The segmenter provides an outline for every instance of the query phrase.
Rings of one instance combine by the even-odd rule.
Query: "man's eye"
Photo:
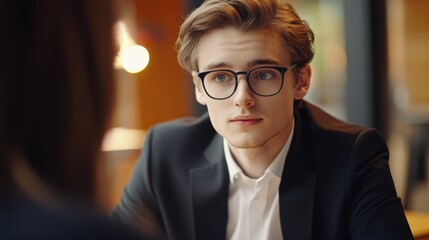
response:
[[[226,73],[222,72],[217,72],[210,76],[210,80],[215,83],[228,83],[233,82],[234,78],[231,74]]]
[[[218,75],[213,79],[217,82],[222,83],[228,81],[228,76],[220,74]]]
[[[257,79],[260,80],[267,80],[272,78],[273,76],[274,75],[270,72],[259,72],[256,76]]]

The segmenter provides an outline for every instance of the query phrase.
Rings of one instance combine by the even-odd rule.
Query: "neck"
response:
[[[271,164],[275,157],[270,154],[262,154],[263,150],[252,148],[254,149],[234,149],[230,145],[231,152],[236,162],[240,167],[245,175],[252,178],[258,178],[262,176],[267,168]]]

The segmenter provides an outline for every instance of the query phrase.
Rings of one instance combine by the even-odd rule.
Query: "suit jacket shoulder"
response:
[[[281,215],[285,223],[282,229],[285,236],[291,238],[310,239],[314,238],[331,239],[413,239],[402,208],[400,200],[397,196],[388,165],[389,153],[384,139],[377,130],[352,124],[336,119],[312,104],[304,101],[296,109],[295,115],[296,123],[294,137],[292,141],[291,148],[286,160],[283,179],[280,187]],[[310,232],[306,236],[302,232]],[[300,209],[299,215],[295,209]]]
[[[304,101],[303,101],[294,117],[298,119],[295,130],[298,132],[294,137],[297,142],[304,144],[307,149],[311,149],[312,153],[312,162],[320,167],[327,166],[335,168],[334,166],[340,166],[350,163],[350,157],[358,151],[362,154],[366,153],[371,154],[376,152],[384,154],[384,159],[388,162],[388,148],[384,138],[378,130],[357,125],[340,120],[328,114],[316,106]],[[359,159],[364,159],[362,155]]]

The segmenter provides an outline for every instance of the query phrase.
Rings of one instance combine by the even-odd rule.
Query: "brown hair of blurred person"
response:
[[[35,1],[9,1],[0,7],[0,12],[2,35],[0,39],[0,81],[0,209],[7,209],[8,203],[17,192],[24,194],[32,199],[45,201],[50,192],[70,193],[76,196],[94,200],[96,191],[95,185],[97,158],[104,133],[108,125],[114,98],[112,25],[114,20],[109,3],[104,0],[92,1],[83,0],[61,1],[39,0]]]

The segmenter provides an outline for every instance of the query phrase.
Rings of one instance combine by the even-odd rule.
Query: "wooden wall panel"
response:
[[[149,65],[142,72],[135,74],[130,74],[122,70],[117,70],[118,88],[118,94],[117,105],[114,118],[114,126],[145,130],[157,123],[191,114],[192,110],[191,102],[193,91],[190,91],[190,76],[178,64],[174,46],[178,31],[183,18],[183,14],[186,10],[186,0],[164,1],[127,0],[118,2],[119,11],[127,24],[131,35],[136,43],[147,48],[150,55]]]

